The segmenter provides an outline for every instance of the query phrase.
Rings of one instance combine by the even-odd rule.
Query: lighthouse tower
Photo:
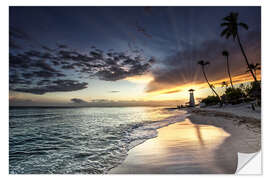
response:
[[[189,89],[190,94],[189,105],[190,107],[194,107],[195,105],[194,94],[192,93],[196,90],[193,89]]]

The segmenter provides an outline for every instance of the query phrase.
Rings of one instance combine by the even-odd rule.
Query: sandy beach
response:
[[[253,112],[248,105],[243,105],[230,106],[219,108],[212,107],[210,108],[190,108],[186,111],[191,115],[183,121],[158,129],[158,137],[150,139],[130,150],[127,157],[123,163],[117,167],[110,170],[109,173],[114,174],[202,174],[231,174],[235,173],[237,166],[237,153],[253,153],[259,151],[261,147],[261,123],[260,108]]]

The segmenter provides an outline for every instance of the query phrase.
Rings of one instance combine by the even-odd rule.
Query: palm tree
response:
[[[257,75],[256,72],[257,70],[261,70],[261,68],[260,63],[256,63],[255,66],[252,62],[250,65],[250,66],[246,72],[249,72],[251,68],[254,72],[257,79]]]
[[[209,82],[206,75],[205,70],[205,66],[210,64],[207,60],[206,62],[202,60],[201,60],[197,62],[199,63],[197,64],[201,65],[203,74],[205,78],[205,79],[207,82],[209,86],[214,93],[219,99],[221,101],[220,97],[219,96],[215,90],[214,91],[214,86],[211,84]]]
[[[228,74],[230,79],[230,83],[233,89],[234,87],[233,86],[232,79],[230,74],[229,63],[229,52],[225,50],[222,52],[222,55],[226,57],[227,67]]]
[[[248,25],[242,22],[238,22],[238,13],[231,12],[229,15],[223,18],[224,23],[221,23],[221,27],[225,26],[225,28],[221,33],[221,37],[226,36],[226,40],[227,39],[232,36],[235,41],[235,37],[236,38],[240,47],[242,53],[245,59],[245,61],[250,71],[250,72],[254,79],[254,81],[258,81],[257,80],[252,69],[250,69],[249,65],[250,65],[244,50],[240,39],[238,31],[238,27],[241,27],[247,30],[248,30]]]

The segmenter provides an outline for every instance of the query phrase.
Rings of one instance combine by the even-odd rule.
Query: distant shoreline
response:
[[[123,108],[128,107],[126,108],[131,107],[164,107],[165,109],[178,109],[173,107],[169,107],[165,106],[167,107],[165,108],[166,107],[161,105],[159,106],[143,106],[135,105],[137,106],[133,105],[135,106],[9,106],[9,109],[22,108],[20,109],[27,108],[119,108],[119,107]]]

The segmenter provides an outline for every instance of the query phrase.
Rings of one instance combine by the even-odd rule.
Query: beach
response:
[[[189,115],[186,119],[180,122],[158,129],[158,136],[152,139],[150,139],[128,151],[128,155],[122,164],[110,170],[109,173],[114,174],[234,174],[237,168],[237,153],[251,153],[258,152],[261,147],[261,114],[258,108],[254,111],[250,110],[250,105],[246,104],[240,104],[242,105],[227,106],[220,108],[215,107],[201,108],[186,108]]]

